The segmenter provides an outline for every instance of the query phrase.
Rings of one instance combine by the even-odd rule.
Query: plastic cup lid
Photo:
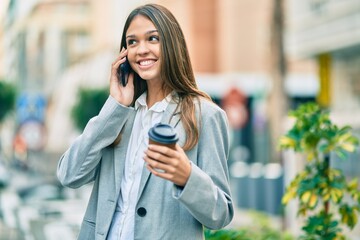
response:
[[[159,123],[150,128],[150,129],[148,133],[150,139],[156,142],[157,142],[165,144],[169,144],[176,143],[178,140],[178,136],[174,128],[167,124]]]

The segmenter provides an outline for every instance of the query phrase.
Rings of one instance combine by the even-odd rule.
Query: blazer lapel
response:
[[[165,110],[164,114],[161,120],[162,123],[166,123],[172,125],[170,126],[175,127],[178,123],[180,120],[180,113],[178,110],[175,112],[177,105],[178,104],[172,101],[171,101]],[[147,169],[145,163],[142,172],[140,184],[139,189],[138,197],[137,201],[141,197],[142,193],[147,182],[151,175],[151,172]]]
[[[115,193],[118,193],[120,189],[121,181],[121,177],[123,176],[124,168],[125,164],[126,154],[127,151],[130,137],[136,113],[134,110],[134,113],[130,115],[129,119],[126,122],[122,130],[121,131],[121,140],[119,145],[115,147],[114,152],[114,160],[115,182],[115,186],[116,190]]]
[[[171,101],[168,106],[165,110],[164,114],[161,121],[163,123],[169,124],[173,127],[177,127],[176,126],[180,120],[180,110],[175,108],[177,108],[177,106],[178,104],[172,101]],[[176,109],[176,112],[175,111]]]

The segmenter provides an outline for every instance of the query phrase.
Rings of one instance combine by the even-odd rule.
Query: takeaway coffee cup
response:
[[[167,146],[175,150],[175,146],[178,140],[178,136],[174,128],[168,124],[158,123],[159,124],[155,124],[152,128],[150,128],[148,133],[149,137],[149,144],[154,144]]]

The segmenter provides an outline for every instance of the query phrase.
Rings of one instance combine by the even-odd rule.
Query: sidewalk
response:
[[[20,231],[16,229],[10,228],[4,225],[0,219],[0,240],[25,240],[25,239]]]

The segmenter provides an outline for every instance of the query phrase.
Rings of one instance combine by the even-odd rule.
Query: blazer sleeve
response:
[[[229,150],[229,130],[226,116],[224,111],[217,107],[215,112],[213,112],[203,120],[198,146],[197,161],[191,162],[192,168],[190,176],[183,190],[174,186],[173,196],[185,205],[189,212],[201,223],[206,227],[210,229],[219,229],[224,227],[230,223],[233,217],[234,213],[233,205],[230,191],[228,169],[227,162]]]
[[[57,169],[57,176],[61,184],[73,188],[77,188],[94,180],[102,155],[101,153],[104,148],[112,144],[127,120],[127,116],[133,111],[133,108],[129,108],[121,105],[113,98],[110,95],[97,116],[89,120],[82,134],[74,141],[70,147],[62,156],[59,161]]]

